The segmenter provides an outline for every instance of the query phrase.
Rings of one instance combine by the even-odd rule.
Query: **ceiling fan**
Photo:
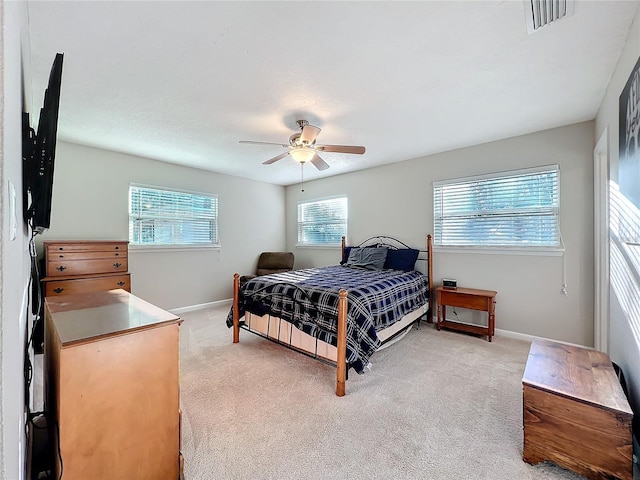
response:
[[[363,154],[366,148],[362,146],[332,145],[320,145],[316,144],[316,139],[321,130],[320,128],[310,125],[307,120],[297,120],[296,124],[300,127],[301,131],[290,136],[289,140],[289,144],[253,141],[239,141],[239,143],[246,144],[277,145],[290,150],[266,161],[262,163],[268,165],[274,163],[283,158],[290,155],[298,162],[303,165],[307,162],[311,162],[318,170],[324,170],[330,167],[318,154],[318,152],[329,152],[355,154]]]

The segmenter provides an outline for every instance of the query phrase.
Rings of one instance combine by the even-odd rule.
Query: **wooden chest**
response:
[[[94,292],[121,288],[127,291],[131,290],[130,274],[128,272],[128,241],[68,241],[44,241],[45,273],[44,283],[45,296],[65,295],[69,294]]]
[[[523,413],[524,431],[523,460],[533,464],[547,460],[591,479],[612,479],[632,480],[632,441],[631,424],[633,414],[607,355],[598,351],[542,340],[535,340],[531,347],[523,378]]]

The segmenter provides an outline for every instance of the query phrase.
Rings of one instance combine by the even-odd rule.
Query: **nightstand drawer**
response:
[[[489,304],[492,300],[491,298],[469,294],[459,293],[453,290],[452,291],[442,290],[440,296],[442,303],[448,306],[472,309],[477,310],[487,310]]]

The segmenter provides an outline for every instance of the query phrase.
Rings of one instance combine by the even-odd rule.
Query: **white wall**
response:
[[[2,2],[0,6],[2,13],[2,45],[0,67],[0,83],[2,90],[0,142],[0,185],[2,214],[1,218],[2,236],[1,247],[2,263],[0,267],[0,286],[2,297],[0,308],[0,370],[1,374],[0,387],[0,478],[11,480],[26,478],[25,402],[23,369],[25,340],[28,328],[26,301],[29,275],[28,234],[22,220],[21,139],[22,84],[21,42],[25,41],[27,26],[26,2]],[[14,184],[16,196],[17,231],[14,240],[10,236],[10,217],[15,213],[10,211],[9,183]]]
[[[130,249],[129,270],[132,275],[132,293],[165,309],[179,308],[231,298],[233,272],[248,273],[254,271],[259,253],[266,250],[282,250],[285,244],[284,203],[284,188],[273,185],[152,160],[116,152],[59,141],[57,147],[52,204],[51,228],[42,236],[42,240],[67,239],[111,239],[128,240],[128,190],[130,182],[162,187],[217,194],[219,202],[219,230],[221,249],[174,251],[166,249],[148,252]]]
[[[370,236],[380,234],[392,235],[412,246],[425,246],[425,236],[433,230],[432,181],[558,163],[561,171],[561,229],[566,249],[568,296],[562,294],[562,256],[534,256],[435,252],[434,257],[434,281],[439,284],[441,278],[456,278],[460,286],[497,290],[496,328],[525,334],[545,337],[589,346],[593,345],[593,217],[592,183],[593,179],[592,153],[594,145],[593,122],[586,122],[517,137],[306,183],[304,194],[298,186],[287,187],[287,247],[295,250],[298,268],[338,263],[339,249],[296,248],[296,207],[299,200],[346,194],[349,200],[348,240],[355,244]],[[467,311],[461,319],[475,321],[477,315]]]
[[[612,252],[611,261],[612,272],[621,272],[636,280],[622,283],[618,279],[622,274],[611,275],[610,306],[609,352],[613,361],[619,364],[623,371],[628,385],[631,406],[636,414],[634,420],[636,436],[640,436],[640,423],[639,419],[640,407],[640,312],[640,287],[640,273],[632,262],[615,263],[614,258],[620,258]],[[618,117],[619,107],[619,97],[640,55],[640,6],[636,13],[635,19],[628,36],[625,48],[619,60],[596,118],[595,133],[597,139],[609,126],[610,164],[610,177],[614,184],[618,182],[619,141],[618,136],[619,121]],[[640,257],[640,246],[624,245],[618,241],[614,230],[610,236],[611,248],[617,250],[628,249]]]

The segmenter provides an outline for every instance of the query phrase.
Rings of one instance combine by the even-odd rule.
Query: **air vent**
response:
[[[545,26],[566,16],[572,15],[574,8],[574,0],[524,0],[525,17],[529,34],[533,33]]]

